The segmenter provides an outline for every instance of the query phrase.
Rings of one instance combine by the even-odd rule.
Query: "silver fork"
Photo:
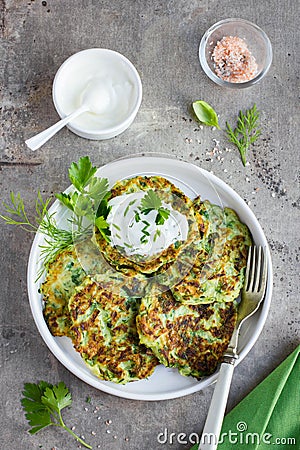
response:
[[[211,403],[202,435],[198,450],[215,450],[217,447],[225,411],[231,382],[235,363],[238,358],[237,350],[238,338],[240,329],[243,322],[257,311],[265,293],[267,277],[267,262],[264,250],[259,246],[249,246],[244,286],[241,295],[241,301],[238,306],[237,313],[237,322],[228,347],[224,355],[221,365]]]

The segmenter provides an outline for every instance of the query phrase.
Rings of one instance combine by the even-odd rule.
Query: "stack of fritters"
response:
[[[213,372],[227,347],[235,325],[236,317],[236,300],[243,284],[248,246],[252,244],[248,228],[242,224],[234,211],[228,208],[221,208],[197,197],[193,202],[169,181],[161,177],[139,177],[119,182],[111,189],[111,197],[151,189],[160,192],[161,199],[182,213],[182,204],[187,214],[189,229],[187,240],[173,244],[150,260],[140,261],[126,255],[105,241],[96,228],[92,241],[81,243],[80,260],[74,248],[63,251],[49,266],[47,277],[41,288],[45,304],[44,315],[50,330],[56,336],[66,335],[72,338],[74,346],[94,374],[102,379],[122,383],[149,377],[159,362],[168,367],[177,368],[182,375],[190,375],[198,379]],[[103,259],[99,258],[99,248],[110,268],[103,267]],[[92,277],[87,275],[86,266],[91,268]]]

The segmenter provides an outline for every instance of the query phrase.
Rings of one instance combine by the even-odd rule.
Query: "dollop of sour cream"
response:
[[[147,258],[160,253],[171,245],[177,241],[186,241],[188,233],[188,222],[186,216],[178,211],[173,209],[171,205],[162,202],[162,207],[170,211],[169,216],[162,225],[157,225],[155,222],[157,211],[153,210],[146,214],[140,212],[141,201],[145,195],[145,192],[134,192],[136,193],[126,194],[112,198],[108,203],[111,208],[110,212],[107,218],[110,228],[111,234],[111,242],[113,246],[120,246],[128,256],[135,255],[141,255]],[[137,212],[139,217],[137,221]],[[145,231],[150,234],[145,234]]]

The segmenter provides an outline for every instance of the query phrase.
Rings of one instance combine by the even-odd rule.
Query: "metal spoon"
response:
[[[60,130],[66,125],[74,119],[85,112],[91,112],[95,114],[99,114],[103,113],[109,104],[109,94],[105,86],[105,82],[98,78],[90,80],[82,94],[82,99],[81,106],[72,113],[63,119],[62,119],[50,127],[29,139],[25,141],[26,145],[32,150],[35,151],[43,145]]]

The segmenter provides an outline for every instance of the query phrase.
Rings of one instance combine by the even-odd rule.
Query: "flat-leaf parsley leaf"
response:
[[[79,159],[78,163],[73,162],[69,169],[69,176],[70,180],[74,186],[79,190],[77,191],[83,192],[84,188],[88,185],[91,179],[94,175],[97,169],[96,167],[93,167],[91,162],[88,156],[86,156]]]
[[[151,189],[147,191],[147,192],[141,201],[140,208],[139,208],[141,212],[142,213],[146,215],[151,211],[156,209],[157,213],[155,221],[156,225],[160,225],[164,224],[165,220],[167,220],[170,214],[170,210],[163,208],[161,198]]]
[[[21,399],[21,403],[25,412],[25,416],[32,428],[28,431],[32,434],[39,432],[42,429],[52,425],[61,427],[73,436],[80,443],[87,448],[92,449],[90,445],[83,441],[83,439],[76,435],[70,428],[66,426],[62,418],[61,411],[72,404],[72,399],[70,391],[62,381],[55,385],[50,384],[44,381],[40,381],[38,384],[30,383],[25,383],[23,392],[24,398]]]

